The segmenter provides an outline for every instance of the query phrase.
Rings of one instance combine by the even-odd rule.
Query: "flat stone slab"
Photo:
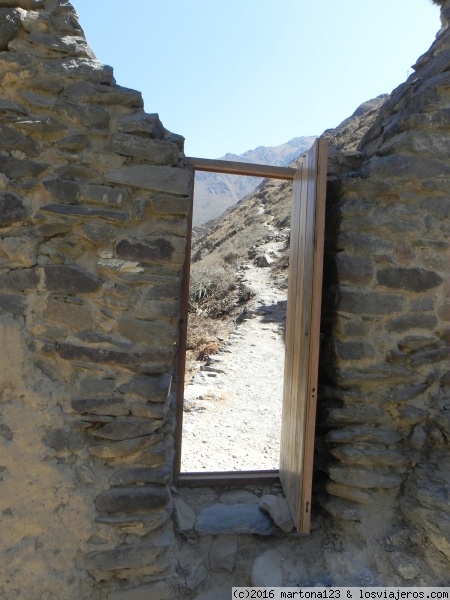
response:
[[[236,533],[245,534],[269,535],[278,531],[270,517],[261,511],[257,503],[240,504],[226,505],[217,503],[202,510],[198,516],[195,528],[198,533],[209,534],[232,534]]]

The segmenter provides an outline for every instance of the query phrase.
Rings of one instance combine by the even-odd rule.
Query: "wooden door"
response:
[[[305,157],[294,177],[294,186],[291,225],[289,284],[288,292],[283,407],[280,460],[280,479],[298,532],[307,533],[310,528],[311,498],[319,350],[325,209],[327,162],[327,141],[325,137],[316,141]]]

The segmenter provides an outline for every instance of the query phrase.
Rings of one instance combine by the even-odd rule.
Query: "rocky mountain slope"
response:
[[[197,173],[195,183],[194,213],[193,220],[194,227],[219,217],[226,209],[235,204],[241,199],[251,193],[261,181],[260,178],[208,173]],[[220,159],[231,161],[258,164],[268,164],[278,166],[286,166],[306,151],[312,144],[317,136],[300,136],[292,139],[284,144],[269,147],[261,146],[240,155],[228,153]]]

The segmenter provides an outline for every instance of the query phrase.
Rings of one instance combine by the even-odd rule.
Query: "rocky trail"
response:
[[[232,471],[278,469],[279,455],[284,359],[284,343],[283,339],[286,313],[286,290],[275,287],[271,275],[270,263],[278,256],[286,241],[286,234],[273,231],[268,221],[268,240],[259,246],[255,260],[242,265],[238,274],[239,283],[251,289],[254,294],[229,339],[225,341],[217,353],[206,358],[185,389],[182,460],[182,472],[199,471]]]

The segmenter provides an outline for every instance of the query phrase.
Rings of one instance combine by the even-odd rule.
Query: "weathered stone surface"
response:
[[[59,178],[48,180],[43,181],[45,187],[58,202],[66,204],[76,204],[80,190],[80,186],[76,182]]]
[[[138,136],[122,133],[111,134],[105,149],[122,154],[146,159],[150,163],[158,165],[176,165],[179,151],[178,147],[174,144],[166,141],[154,139],[148,139]]]
[[[43,317],[47,320],[58,323],[63,324],[72,328],[76,328],[87,329],[93,326],[93,318],[91,313],[86,306],[75,304],[70,302],[66,302],[49,298],[47,301],[47,305],[43,313]]]
[[[180,313],[180,305],[179,300],[173,299],[158,300],[146,299],[140,299],[133,308],[133,316],[138,319],[174,319],[178,317]]]
[[[170,373],[166,373],[158,376],[154,376],[138,375],[131,378],[126,382],[120,386],[119,391],[124,394],[143,398],[148,401],[161,403],[167,401],[171,388],[172,377]]]
[[[433,330],[437,324],[437,318],[432,314],[412,313],[414,314],[406,314],[393,319],[387,324],[386,331],[392,332],[401,333],[416,329]]]
[[[163,425],[162,421],[156,419],[149,421],[130,418],[124,419],[117,418],[113,421],[96,430],[93,434],[96,437],[119,441],[134,438],[138,438],[144,436],[148,436],[158,430]]]
[[[64,89],[63,96],[74,99],[78,102],[82,102],[86,104],[115,105],[126,106],[132,108],[141,108],[143,104],[142,94],[138,91],[116,85],[93,84],[85,81],[81,81],[67,86]]]
[[[70,452],[80,450],[84,445],[84,436],[80,432],[60,428],[49,432],[43,438],[44,443],[48,446],[59,452]]]
[[[29,157],[34,157],[38,156],[40,152],[39,147],[36,143],[20,132],[9,126],[1,125],[0,128],[0,149],[9,153],[16,151],[22,152]]]
[[[118,241],[115,247],[115,254],[118,258],[146,263],[154,263],[158,264],[163,263],[182,264],[184,256],[186,242],[184,238],[180,238],[173,236],[149,236],[141,240],[135,240],[123,238]]]
[[[376,427],[373,423],[371,426],[361,425],[359,426],[345,427],[338,429],[331,430],[327,435],[327,441],[334,443],[354,443],[363,441],[378,444],[393,444],[401,441],[402,435],[397,431],[398,430],[380,427]]]
[[[110,84],[113,80],[113,69],[109,66],[103,64],[96,60],[85,58],[74,58],[70,59],[57,59],[50,61],[44,61],[41,66],[40,70],[44,76],[55,78],[62,81],[66,78],[79,78],[92,83]]]
[[[44,0],[0,0],[0,7],[17,7],[22,8],[28,10],[35,10],[44,7]]]
[[[125,513],[131,514],[141,512],[147,512],[159,509],[164,508],[169,504],[170,496],[167,487],[151,484],[140,487],[115,488],[105,492],[98,496],[95,502],[95,506],[99,512],[108,514]]]
[[[116,125],[118,131],[124,133],[147,136],[151,138],[160,139],[164,139],[164,128],[157,114],[134,113],[130,115],[125,115],[119,118]]]
[[[417,577],[421,572],[421,567],[418,563],[405,553],[399,551],[395,551],[389,554],[389,558],[392,563],[400,576],[404,579],[408,581],[413,579]]]
[[[109,122],[110,118],[109,113],[105,108],[93,105],[82,105],[63,99],[59,99],[53,106],[54,113],[62,120],[70,123],[79,127],[87,127],[92,130],[107,130],[109,127]]]
[[[111,170],[106,173],[107,180],[113,183],[117,183],[174,195],[189,196],[193,183],[192,171],[183,169],[165,166],[139,165],[132,165],[130,166],[125,166],[119,169]]]
[[[225,504],[250,503],[255,503],[259,502],[259,497],[255,494],[247,490],[231,490],[221,494],[219,498],[220,503]]]
[[[28,160],[22,160],[12,157],[0,156],[0,172],[6,175],[10,179],[23,179],[36,177],[46,169],[48,165]]]
[[[81,414],[85,413],[88,414],[109,416],[121,416],[129,414],[129,410],[127,407],[123,398],[108,398],[96,397],[98,398],[86,399],[73,399],[71,402],[72,409],[76,412]]]
[[[173,197],[166,195],[160,195],[162,196],[152,197],[151,204],[155,211],[159,212],[163,214],[167,214],[185,216],[188,214],[190,200],[187,198],[179,197],[175,196]]]
[[[252,504],[241,504],[231,505],[215,504],[202,510],[197,519],[195,528],[199,533],[210,534],[235,534],[239,533],[244,534],[269,535],[276,530],[271,519],[259,509],[258,503]]]
[[[8,192],[0,192],[0,227],[4,227],[12,224],[16,222],[25,220],[29,214],[29,210],[26,206],[22,198],[21,198],[15,194]]]
[[[16,34],[19,30],[21,25],[20,13],[16,10],[8,8],[0,8],[0,51],[6,50],[8,46],[8,42],[13,39]]]
[[[58,293],[68,295],[73,295],[89,293],[97,291],[101,284],[101,280],[93,276],[89,273],[75,266],[67,265],[47,265],[42,268],[44,275],[44,285],[46,290],[54,293]]]
[[[233,536],[228,536],[224,537],[219,537],[212,542],[209,554],[209,560],[210,568],[215,572],[232,572],[236,561],[238,545],[237,537]]]
[[[403,456],[401,452],[394,450],[389,450],[382,447],[375,446],[374,444],[360,442],[351,444],[342,444],[330,449],[330,453],[344,464],[372,467],[382,466],[385,467],[405,467],[409,462],[408,457]]]
[[[118,326],[118,331],[126,338],[136,343],[143,343],[152,346],[170,346],[176,341],[177,331],[176,324],[161,320],[148,321],[137,319],[128,316],[124,316],[119,319]]]
[[[174,497],[175,521],[178,531],[182,533],[193,530],[196,518],[195,514],[191,507],[179,497]]]
[[[373,274],[373,268],[372,259],[363,257],[355,257],[347,254],[339,253],[336,258],[336,263],[339,281],[349,283],[357,283],[361,284],[370,282]]]
[[[329,468],[329,474],[332,480],[341,483],[351,486],[359,487],[364,489],[369,488],[383,488],[387,489],[396,488],[401,484],[402,480],[401,476],[385,471],[368,470],[348,467],[333,466]]]
[[[80,196],[80,200],[109,206],[121,207],[127,200],[129,193],[126,188],[93,184],[87,184],[82,187]]]
[[[281,587],[283,582],[283,576],[281,567],[282,555],[277,549],[266,550],[265,553],[256,558],[253,564],[250,577],[251,585],[257,587],[266,587],[268,586]]]
[[[388,288],[399,289],[416,292],[423,292],[434,288],[441,284],[443,280],[438,274],[431,271],[427,271],[417,268],[403,268],[398,267],[382,269],[376,273],[379,284]]]
[[[162,441],[164,436],[161,434],[157,434],[127,439],[120,441],[109,441],[107,442],[89,446],[89,454],[101,459],[118,459],[135,454],[156,445]]]
[[[343,360],[358,360],[366,358],[371,358],[375,356],[374,346],[367,342],[359,342],[347,341],[349,342],[336,341],[334,344],[335,353],[337,358]]]
[[[172,460],[173,444],[173,440],[166,438],[160,443],[141,452],[135,461],[137,465],[141,465],[144,467],[150,467],[155,469],[164,465],[167,461]]]
[[[25,315],[27,308],[27,302],[26,298],[21,295],[6,294],[0,293],[0,312],[6,312],[15,315]]]
[[[151,545],[138,544],[136,545],[128,545],[120,546],[114,549],[95,552],[92,552],[83,557],[78,566],[90,571],[95,570],[108,571],[120,569],[127,569],[151,565],[159,555],[163,552],[164,548]]]
[[[377,315],[387,315],[401,311],[404,306],[404,298],[391,294],[376,292],[369,293],[362,291],[359,292],[344,288],[342,288],[340,294],[340,299],[338,305],[338,310],[356,314]]]
[[[66,360],[75,360],[98,364],[105,363],[116,364],[141,373],[159,373],[167,371],[172,359],[172,352],[165,349],[157,349],[152,351],[128,353],[109,348],[88,347],[70,343],[61,343],[58,347],[58,352],[61,357]]]
[[[284,532],[290,532],[294,527],[294,525],[289,507],[286,498],[268,494],[262,497],[259,503],[259,508],[270,515],[275,524]]]
[[[12,270],[5,274],[0,276],[0,286],[2,289],[17,290],[28,290],[35,289],[39,280],[38,270],[35,267],[30,269],[18,269]]]
[[[157,483],[160,484],[169,484],[172,477],[172,464],[168,464],[160,468],[145,468],[139,467],[120,469],[114,472],[110,480],[111,485],[116,486],[122,485]]]
[[[150,403],[136,402],[130,402],[129,406],[130,410],[130,414],[135,417],[150,419],[163,419],[167,414],[171,404],[171,398],[169,397],[164,403],[148,402]]]
[[[88,217],[97,217],[115,221],[124,221],[128,218],[124,212],[91,207],[82,205],[49,204],[41,207],[41,211],[62,215]],[[92,227],[96,227],[96,224],[88,224]],[[98,241],[104,241],[103,239]]]
[[[135,588],[113,592],[108,595],[108,600],[170,600],[172,597],[170,589],[164,581],[158,581],[153,583]]]
[[[43,118],[31,116],[15,122],[19,129],[44,135],[49,134],[60,133],[65,130],[65,126],[58,120],[52,117]]]

